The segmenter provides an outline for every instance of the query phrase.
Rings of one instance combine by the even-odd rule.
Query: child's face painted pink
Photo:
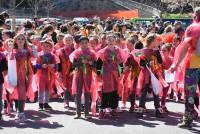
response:
[[[11,40],[7,41],[5,41],[4,46],[3,46],[6,51],[7,51],[11,50],[14,46],[14,42]]]
[[[98,44],[98,42],[96,40],[92,39],[89,41],[89,43],[92,48],[97,46]]]
[[[36,45],[40,44],[40,40],[36,38],[32,38],[31,41],[33,45],[38,46]]]
[[[24,36],[23,35],[19,35],[16,39],[16,43],[19,49],[20,49],[24,48],[25,42],[26,41]]]
[[[65,37],[60,36],[59,35],[58,40],[59,43],[63,43],[63,38]]]
[[[108,45],[115,45],[116,43],[116,39],[114,37],[110,36],[109,38],[108,36],[106,41]]]
[[[180,43],[180,41],[176,39],[173,41],[173,45],[176,46],[178,46]]]
[[[162,41],[160,37],[155,37],[154,41],[153,41],[149,47],[151,49],[153,49],[157,47],[162,44]]]
[[[157,36],[155,40],[155,46],[158,46],[162,44],[162,38],[159,36]]]
[[[106,44],[106,36],[104,36],[101,38],[101,42],[102,44]]]
[[[51,53],[52,51],[52,46],[50,44],[46,43],[42,43],[42,50],[46,53]]]
[[[70,37],[66,38],[64,38],[64,41],[65,45],[72,45],[73,43],[73,39]]]
[[[161,47],[161,51],[164,55],[168,55],[169,53],[169,52],[165,46],[163,46]]]
[[[82,49],[87,49],[89,44],[88,40],[82,40],[80,43],[81,50]]]
[[[9,37],[4,33],[3,32],[2,37],[3,41],[6,41]]]
[[[52,35],[54,31],[52,31],[54,30],[50,31],[47,33],[49,36]]]
[[[133,50],[134,46],[133,48],[133,44],[128,41],[127,41],[126,45],[127,47],[130,51]]]

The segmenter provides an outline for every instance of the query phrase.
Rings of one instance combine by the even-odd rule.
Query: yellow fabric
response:
[[[197,55],[195,51],[194,51],[191,58],[190,63],[190,68],[200,68],[200,56]]]
[[[134,67],[131,71],[131,75],[130,80],[134,79],[134,78],[139,76],[140,70],[140,68],[138,67]]]
[[[157,58],[156,56],[152,56],[151,64],[151,68],[153,72],[155,72],[160,69],[161,69],[161,65],[158,63]]]

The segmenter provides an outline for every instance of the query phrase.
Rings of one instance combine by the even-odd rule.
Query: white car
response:
[[[90,20],[88,18],[82,17],[76,17],[78,18],[74,18],[73,21],[77,22],[79,25],[79,23],[82,24],[88,23]]]
[[[18,25],[18,26],[23,24],[24,22],[28,20],[28,21],[32,22],[34,20],[22,18],[16,18],[15,21],[16,21],[16,25]],[[11,25],[13,20],[11,19],[13,18],[8,18],[10,19],[6,19],[5,24],[12,26]]]

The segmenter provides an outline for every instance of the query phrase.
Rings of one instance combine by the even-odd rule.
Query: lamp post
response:
[[[47,17],[49,21],[49,17],[50,9],[49,10],[50,6],[49,0],[47,0]]]
[[[16,25],[16,0],[13,0],[12,3],[12,19],[11,30],[14,31],[15,31]]]
[[[39,2],[40,1],[36,0],[35,1],[34,14],[36,18],[38,14],[37,15]]]

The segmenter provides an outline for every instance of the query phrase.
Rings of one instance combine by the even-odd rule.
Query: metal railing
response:
[[[17,9],[15,10],[15,14],[17,18],[33,18],[34,16],[34,11],[33,13],[32,9],[25,8],[27,9]],[[13,14],[12,9],[8,9],[0,7],[0,13],[4,11],[6,11],[11,17]],[[46,17],[47,16],[46,13],[41,14],[40,12],[39,17]]]

